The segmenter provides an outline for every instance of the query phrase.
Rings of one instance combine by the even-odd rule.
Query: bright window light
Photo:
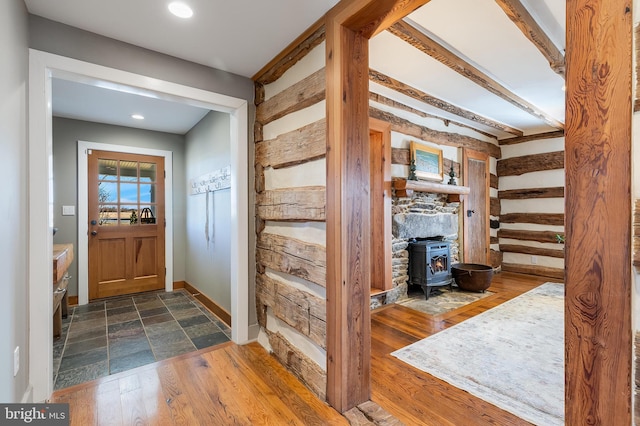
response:
[[[169,11],[176,16],[182,18],[188,18],[192,17],[193,13],[192,9],[186,4],[182,2],[173,2],[168,5]]]
[[[144,116],[140,114],[133,114],[132,113],[131,118],[138,120],[143,120],[144,118]]]

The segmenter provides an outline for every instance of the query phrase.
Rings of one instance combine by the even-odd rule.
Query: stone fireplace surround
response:
[[[371,297],[371,309],[395,302],[400,299],[407,297],[408,283],[408,272],[409,254],[407,249],[409,240],[413,238],[438,238],[450,242],[451,265],[459,261],[459,214],[460,202],[448,202],[447,194],[416,192],[411,197],[392,197],[392,270],[393,288],[385,293],[376,294]]]

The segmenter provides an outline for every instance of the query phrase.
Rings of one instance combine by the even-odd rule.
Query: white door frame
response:
[[[51,81],[52,77],[91,84],[96,84],[118,90],[180,102],[230,114],[231,130],[230,134],[231,146],[231,292],[232,340],[237,343],[246,343],[249,339],[248,308],[248,225],[248,105],[246,100],[236,98],[145,76],[81,61],[29,48],[29,146],[28,150],[29,172],[29,233],[28,237],[29,291],[29,342],[28,355],[29,379],[33,392],[33,400],[38,402],[48,399],[53,391],[52,367],[52,255],[53,235],[52,126],[52,98]]]
[[[88,215],[88,150],[98,150],[123,153],[138,154],[160,157],[164,158],[166,176],[165,181],[165,216],[166,220],[165,235],[165,264],[166,268],[165,285],[165,291],[173,291],[173,193],[172,189],[173,179],[173,173],[172,152],[170,151],[84,141],[78,141],[77,151],[78,207],[77,223],[78,227],[78,247],[76,247],[78,271],[78,303],[82,305],[88,303],[88,225],[87,221]]]

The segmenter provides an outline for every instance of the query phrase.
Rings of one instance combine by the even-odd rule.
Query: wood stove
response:
[[[409,283],[421,286],[425,294],[426,299],[428,299],[431,287],[435,287],[448,285],[451,291],[453,281],[451,273],[450,250],[450,243],[446,241],[427,239],[429,240],[411,241],[408,248],[409,254]]]

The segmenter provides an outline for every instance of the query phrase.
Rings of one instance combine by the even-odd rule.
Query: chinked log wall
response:
[[[320,69],[265,100],[265,86],[276,81],[324,40],[324,27],[318,27],[299,43],[292,53],[283,58],[256,80],[256,123],[254,128],[255,152],[256,224],[257,239],[256,256],[256,298],[258,322],[266,334],[273,353],[285,366],[323,400],[326,396],[326,365],[320,365],[288,338],[287,334],[267,327],[268,314],[273,316],[308,340],[321,348],[326,349],[326,300],[294,283],[298,278],[322,287],[326,287],[326,251],[324,246],[270,232],[265,226],[266,221],[276,224],[298,223],[322,222],[326,221],[326,188],[322,186],[296,186],[294,181],[289,188],[266,188],[265,171],[291,168],[324,158],[326,153],[326,121],[324,117],[294,130],[279,134],[274,139],[264,140],[263,127],[277,120],[317,104],[325,99],[325,69]]]
[[[564,258],[563,245],[558,244],[557,249],[539,247],[530,242],[545,243],[557,243],[557,235],[563,235],[563,232],[535,230],[505,229],[501,227],[498,232],[501,253],[514,253],[553,258]],[[528,173],[564,169],[564,151],[549,152],[508,158],[498,161],[497,171],[498,177],[519,176]],[[500,224],[519,224],[526,228],[527,224],[547,226],[564,226],[564,213],[519,212],[500,214]],[[549,187],[514,189],[498,191],[499,200],[524,200],[559,198],[564,198],[564,186],[559,186]],[[564,269],[539,265],[507,262],[503,262],[502,270],[545,276],[560,279],[564,279]],[[520,143],[540,141],[544,139],[562,137],[564,132],[551,132],[545,135],[528,136],[501,141],[501,145],[512,145]],[[506,239],[511,240],[519,240],[521,244],[510,242],[501,242]]]

